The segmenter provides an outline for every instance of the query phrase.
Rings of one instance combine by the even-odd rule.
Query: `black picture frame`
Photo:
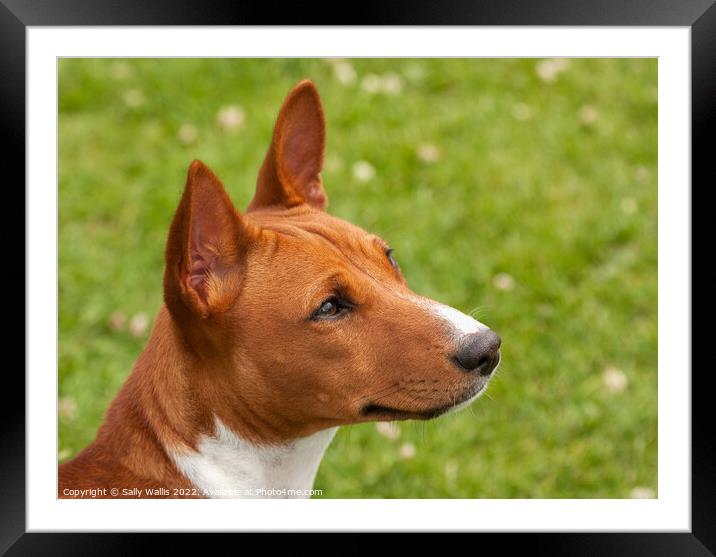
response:
[[[25,315],[25,243],[17,240],[25,228],[25,188],[25,128],[26,26],[208,25],[556,25],[583,26],[685,26],[691,28],[692,160],[692,301],[692,347],[698,348],[683,357],[692,363],[692,527],[690,533],[599,533],[481,534],[479,551],[499,550],[501,554],[522,551],[540,555],[595,555],[703,556],[716,554],[716,441],[709,380],[713,365],[697,366],[696,354],[704,354],[710,345],[712,331],[705,318],[716,313],[716,295],[711,285],[716,275],[709,267],[712,232],[705,214],[709,205],[702,199],[714,180],[708,173],[713,156],[707,137],[716,127],[716,7],[713,0],[636,0],[618,2],[611,0],[495,0],[476,2],[432,2],[420,0],[386,2],[366,1],[337,10],[335,5],[292,3],[278,8],[265,2],[194,2],[178,0],[131,1],[91,0],[0,0],[0,115],[5,139],[1,167],[4,208],[0,226],[5,242],[0,282],[7,325],[3,334],[5,345],[5,389],[0,411],[1,450],[0,499],[0,555],[77,555],[146,553],[155,551],[191,550],[198,543],[205,552],[207,543],[188,536],[161,536],[146,534],[25,533],[25,396],[25,382],[18,366],[6,363],[14,348],[24,344],[25,328],[9,316]],[[358,553],[376,547],[371,536],[353,535],[341,542],[341,553]],[[304,542],[312,552],[331,543]],[[697,315],[705,319],[699,328]],[[19,361],[25,363],[24,351]]]

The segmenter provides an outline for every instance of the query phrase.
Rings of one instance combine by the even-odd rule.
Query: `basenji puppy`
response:
[[[164,298],[147,343],[126,383],[113,401],[94,442],[59,468],[58,497],[308,497],[323,454],[338,426],[368,421],[425,420],[466,405],[484,391],[500,359],[500,339],[492,330],[462,312],[411,292],[386,241],[326,212],[327,200],[321,178],[325,139],[324,113],[318,92],[310,81],[301,81],[287,96],[276,122],[271,143],[258,175],[255,196],[244,213],[237,212],[219,179],[199,160],[190,165],[185,189],[172,222],[165,251]]]

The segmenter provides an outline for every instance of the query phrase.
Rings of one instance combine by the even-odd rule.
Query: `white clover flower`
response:
[[[137,108],[144,104],[145,100],[144,96],[140,90],[136,89],[131,89],[124,92],[123,99],[126,105],[131,108]]]
[[[397,440],[400,436],[401,432],[399,426],[393,422],[376,422],[376,429],[380,435],[388,439],[393,440]]]
[[[399,453],[401,458],[406,459],[410,459],[414,457],[416,453],[416,447],[411,443],[406,442],[401,445],[399,449]]]
[[[374,167],[368,162],[363,160],[355,163],[352,168],[353,174],[356,179],[362,182],[366,182],[370,180],[375,176],[376,172]]]
[[[627,376],[620,370],[612,366],[608,366],[603,372],[602,377],[605,388],[611,393],[615,393],[623,391],[627,388],[628,382]]]
[[[198,132],[195,126],[191,124],[183,124],[179,129],[177,135],[178,139],[182,144],[187,145],[193,144],[196,140],[198,136]]]
[[[77,414],[77,405],[74,399],[70,397],[61,397],[58,401],[58,413],[59,417],[65,421],[71,421],[75,419]]]
[[[595,123],[598,117],[598,112],[595,107],[589,105],[585,105],[580,109],[579,113],[579,117],[580,123],[587,126],[591,125]]]
[[[528,120],[531,116],[532,112],[529,106],[524,103],[518,103],[513,106],[512,110],[512,114],[515,119],[519,121],[524,121]]]
[[[343,85],[354,85],[357,81],[357,74],[352,65],[348,61],[340,60],[333,64],[333,70],[335,78]]]
[[[424,143],[418,146],[417,151],[417,155],[420,160],[425,163],[431,164],[437,162],[441,157],[441,152],[439,147],[433,144]]]
[[[382,81],[381,77],[375,74],[366,74],[361,82],[361,86],[363,90],[369,93],[376,93],[380,91],[382,86]]]
[[[497,273],[493,278],[493,285],[496,289],[504,291],[509,291],[513,289],[515,285],[515,282],[513,277],[507,273]]]
[[[229,131],[234,131],[239,129],[244,125],[245,119],[245,112],[243,108],[237,105],[222,106],[216,116],[217,124],[223,129]]]
[[[630,494],[630,498],[635,499],[655,499],[655,493],[652,488],[644,487],[635,487]]]
[[[132,335],[137,338],[142,337],[146,332],[148,328],[149,324],[149,320],[146,314],[142,313],[134,314],[129,323],[129,330]]]

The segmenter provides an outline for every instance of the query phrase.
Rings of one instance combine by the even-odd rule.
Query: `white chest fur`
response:
[[[172,455],[179,469],[192,483],[202,496],[214,498],[310,498],[313,482],[325,450],[335,434],[337,428],[326,429],[305,438],[295,440],[285,445],[259,446],[246,442],[229,429],[217,417],[215,436],[202,438],[196,452],[174,452]]]

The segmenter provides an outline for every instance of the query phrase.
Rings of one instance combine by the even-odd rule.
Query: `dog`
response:
[[[465,406],[483,393],[500,360],[500,338],[491,329],[460,311],[411,292],[390,247],[383,239],[329,214],[321,174],[325,143],[324,111],[316,86],[306,79],[295,86],[285,99],[275,124],[272,140],[258,175],[255,195],[244,213],[237,212],[219,179],[200,160],[190,164],[186,185],[169,230],[165,253],[164,299],[148,341],[125,384],[111,404],[94,441],[70,461],[59,466],[58,498],[138,498],[309,497],[322,456],[339,426],[369,421],[426,420]]]

